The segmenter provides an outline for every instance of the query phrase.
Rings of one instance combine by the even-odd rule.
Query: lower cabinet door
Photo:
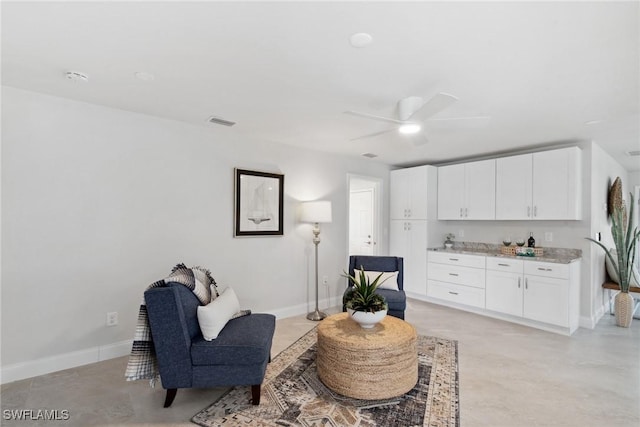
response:
[[[526,318],[542,322],[565,327],[569,327],[569,284],[567,280],[562,279],[525,275],[525,281],[523,315]]]
[[[517,316],[523,316],[523,292],[524,286],[522,274],[488,270],[486,274],[486,309]]]

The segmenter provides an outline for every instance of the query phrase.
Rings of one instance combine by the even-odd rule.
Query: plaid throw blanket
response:
[[[152,387],[158,377],[158,368],[148,320],[146,305],[143,297],[139,311],[132,349],[125,374],[127,381],[150,379]],[[189,268],[182,263],[173,268],[169,276],[148,286],[147,290],[152,288],[165,286],[168,282],[176,282],[190,288],[203,306],[207,304],[218,296],[216,284],[209,270],[196,266]]]

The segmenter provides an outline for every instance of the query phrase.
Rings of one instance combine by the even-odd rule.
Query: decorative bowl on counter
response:
[[[523,239],[517,239],[516,242],[517,246],[521,247],[524,246],[525,242],[525,240]]]
[[[511,239],[509,236],[508,238],[504,238],[502,241],[503,245],[507,247],[511,245]]]

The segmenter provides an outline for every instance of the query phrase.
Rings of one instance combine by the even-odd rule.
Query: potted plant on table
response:
[[[379,322],[383,320],[387,313],[388,309],[388,304],[383,296],[374,292],[384,281],[379,281],[383,275],[381,272],[371,283],[369,278],[361,266],[360,270],[355,270],[354,276],[344,273],[352,285],[350,290],[346,293],[344,301],[347,311],[352,319],[359,323],[362,327],[367,329],[373,327]]]
[[[632,228],[631,222],[626,218],[633,218],[634,198],[632,194],[630,194],[629,216],[626,215],[624,203],[615,204],[612,208],[611,219],[612,223],[611,228],[611,232],[615,246],[615,252],[609,249],[600,242],[588,237],[587,239],[595,243],[603,249],[615,272],[619,280],[620,291],[615,298],[615,308],[616,322],[618,326],[629,327],[633,318],[633,313],[634,303],[633,298],[629,293],[630,284],[634,275],[634,264],[636,252],[636,246],[640,237],[640,232],[636,227]],[[636,277],[636,282],[640,279]]]

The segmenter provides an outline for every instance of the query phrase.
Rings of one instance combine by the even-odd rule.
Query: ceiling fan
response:
[[[422,145],[428,142],[428,141],[423,131],[426,120],[450,120],[473,119],[489,119],[485,116],[446,118],[436,119],[431,117],[448,107],[459,99],[452,95],[444,93],[438,93],[425,102],[420,96],[411,96],[398,101],[397,106],[398,118],[393,118],[385,117],[354,111],[344,111],[345,114],[396,124],[397,126],[393,128],[349,139],[353,141],[369,138],[391,132],[397,130],[400,134],[407,135],[413,135],[412,141],[414,145]]]

